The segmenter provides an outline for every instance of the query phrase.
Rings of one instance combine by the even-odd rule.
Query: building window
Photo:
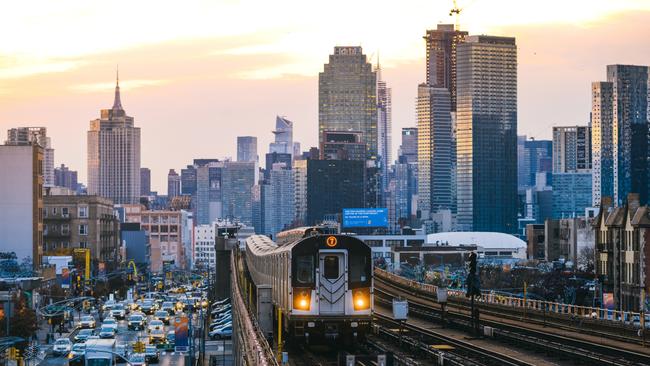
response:
[[[67,207],[63,207],[65,208],[62,208],[62,214],[64,217],[68,217],[69,213],[69,209]]]
[[[79,248],[87,248],[87,243],[85,242],[80,242],[79,244]]]
[[[47,208],[43,208],[42,211],[43,213],[43,217],[47,217]]]
[[[83,218],[87,218],[88,216],[88,207],[86,206],[79,206],[78,211],[78,217]]]
[[[88,225],[86,224],[80,224],[79,227],[79,235],[88,235]]]
[[[52,210],[51,208],[52,215],[57,215],[57,209],[56,207],[52,207]]]
[[[61,234],[66,235],[70,234],[69,233],[69,224],[62,224],[61,229]]]

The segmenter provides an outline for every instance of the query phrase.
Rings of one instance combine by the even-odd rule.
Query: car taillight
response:
[[[370,288],[362,288],[353,290],[353,302],[354,310],[357,311],[362,310],[366,310],[370,308]]]
[[[311,303],[311,289],[297,288],[293,288],[293,308],[300,310],[309,311]]]

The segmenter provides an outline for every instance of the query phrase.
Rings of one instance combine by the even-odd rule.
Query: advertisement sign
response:
[[[180,316],[174,318],[175,334],[175,352],[187,352],[189,349],[189,336],[188,338],[189,330],[189,320],[187,316]]]
[[[71,279],[69,268],[65,267],[66,268],[62,268],[61,277],[61,287],[64,288],[70,288]]]
[[[605,309],[612,310],[614,309],[614,294],[612,293],[603,293],[603,306]]]
[[[388,208],[348,208],[343,210],[343,227],[361,228],[364,227],[388,227]]]

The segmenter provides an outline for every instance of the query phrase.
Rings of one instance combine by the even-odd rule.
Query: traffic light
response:
[[[135,353],[144,353],[145,351],[145,346],[143,342],[139,341],[136,341],[133,347]]]
[[[14,352],[13,356],[16,360],[21,358],[20,354],[20,350],[16,348],[13,348]]]

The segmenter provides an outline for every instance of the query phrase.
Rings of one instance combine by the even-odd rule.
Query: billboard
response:
[[[70,288],[71,281],[70,277],[70,273],[69,268],[65,267],[66,268],[62,268],[61,277],[61,288],[68,289],[66,288]]]
[[[174,318],[175,334],[175,352],[185,352],[189,351],[189,337],[188,339],[189,331],[189,320],[187,316],[179,316]]]
[[[343,227],[353,228],[368,227],[388,227],[388,208],[348,208],[343,210]]]

